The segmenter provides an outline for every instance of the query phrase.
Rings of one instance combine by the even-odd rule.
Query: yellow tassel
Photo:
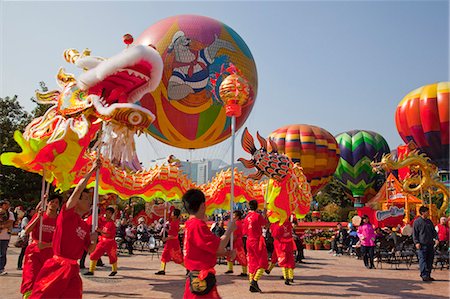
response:
[[[290,279],[294,279],[294,269],[289,268],[288,270],[287,268],[288,272],[288,278]]]
[[[228,267],[228,270],[233,271],[233,262],[228,261],[227,263]]]
[[[89,272],[95,273],[94,272],[96,268],[97,262],[97,260],[90,260]]]
[[[285,280],[288,279],[288,269],[284,267],[282,267],[282,273],[283,277]]]
[[[254,276],[253,280],[258,281],[263,275],[265,269],[263,268],[259,268],[256,272]]]
[[[112,264],[112,272],[117,272],[118,266],[117,268],[117,263],[118,262]]]
[[[248,269],[247,266],[242,266],[242,273],[247,274]]]
[[[30,291],[25,292],[23,295],[22,299],[27,299],[31,296],[32,292],[31,289]]]
[[[249,279],[250,283],[253,279],[253,276],[255,276],[251,273],[248,274]]]
[[[160,270],[163,271],[165,271],[166,265],[166,263],[165,262],[161,262]]]

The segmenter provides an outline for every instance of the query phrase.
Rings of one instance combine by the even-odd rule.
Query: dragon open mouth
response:
[[[137,45],[124,50],[122,53],[101,62],[95,67],[82,74],[77,80],[81,89],[88,90],[89,94],[98,96],[98,100],[105,108],[117,103],[134,103],[140,100],[145,93],[155,89],[159,83],[162,73],[163,66],[161,58],[158,52],[150,46]]]

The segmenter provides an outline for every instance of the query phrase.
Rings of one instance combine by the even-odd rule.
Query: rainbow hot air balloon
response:
[[[368,198],[364,198],[367,190],[372,187],[375,181],[376,175],[372,170],[370,163],[375,160],[380,160],[383,155],[390,152],[389,146],[383,137],[379,134],[371,131],[363,130],[351,130],[337,135],[336,139],[338,143],[341,155],[339,161],[335,174],[336,178],[343,184],[355,199],[355,206],[358,206]]]
[[[135,44],[154,45],[164,61],[164,68],[161,83],[157,89],[144,95],[141,100],[141,105],[151,111],[156,117],[155,121],[149,126],[148,131],[153,137],[166,144],[180,148],[194,149],[207,147],[218,143],[228,138],[231,134],[231,117],[227,117],[225,104],[220,95],[219,88],[224,79],[228,69],[237,68],[248,85],[247,92],[248,99],[242,106],[242,114],[236,118],[236,130],[241,127],[249,115],[256,99],[257,89],[257,74],[256,67],[252,54],[243,39],[231,28],[219,21],[204,16],[188,15],[179,15],[164,19],[149,27],[136,39]]]
[[[441,169],[449,170],[449,98],[450,82],[441,82],[423,86],[407,94],[398,105],[396,110],[395,119],[398,132],[405,143],[412,141],[417,145],[419,149],[427,154],[438,166]]]
[[[326,130],[316,126],[303,124],[295,124],[282,127],[272,132],[269,136],[276,144],[279,152],[287,155],[295,163],[300,163],[311,187],[311,193],[314,195],[329,182],[338,164],[339,158],[339,150],[335,138]]]

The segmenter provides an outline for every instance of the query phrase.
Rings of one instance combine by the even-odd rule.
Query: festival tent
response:
[[[404,191],[401,184],[395,176],[391,173],[378,193],[370,200],[366,203],[366,207],[359,208],[357,214],[361,216],[365,214],[369,216],[371,223],[379,227],[402,225],[404,217],[408,223],[410,220],[410,213],[416,213],[415,205],[422,205],[422,201],[413,195]],[[405,216],[405,212],[402,213],[401,208],[408,211]]]

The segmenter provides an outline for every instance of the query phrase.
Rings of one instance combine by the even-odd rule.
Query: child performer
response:
[[[178,208],[173,210],[172,218],[169,224],[168,236],[162,253],[161,260],[161,266],[160,270],[154,274],[159,275],[165,275],[166,263],[173,261],[178,264],[184,266],[183,261],[183,257],[181,251],[180,243],[178,237],[180,226],[180,216],[181,212]]]
[[[233,218],[236,224],[236,229],[233,235],[233,248],[236,252],[236,259],[242,267],[242,271],[239,276],[247,277],[247,260],[246,255],[244,250],[243,239],[243,227],[242,211],[238,210],[233,212]],[[234,260],[227,256],[227,261],[228,269],[224,274],[229,274],[233,273],[233,264]]]
[[[106,253],[108,255],[110,264],[112,265],[112,271],[108,276],[115,276],[117,273],[117,244],[115,240],[116,232],[116,227],[114,222],[113,217],[115,211],[113,207],[108,207],[105,211],[105,218],[101,225],[97,230],[99,234],[99,241],[94,251],[90,255],[90,264],[89,271],[83,274],[89,276],[94,275],[95,267],[96,269],[97,262],[102,255]]]
[[[38,212],[34,215],[25,229],[25,233],[30,234],[32,242],[27,247],[25,253],[25,261],[23,267],[21,290],[23,298],[27,299],[31,294],[34,283],[39,272],[44,265],[45,261],[53,257],[52,241],[54,232],[56,227],[57,213],[61,199],[59,195],[53,195],[47,202],[47,207],[45,213],[42,213],[42,209],[40,207]],[[43,216],[42,225],[42,235],[41,242],[39,242],[40,220]]]
[[[195,189],[190,189],[184,194],[182,198],[184,206],[190,215],[189,219],[185,225],[184,247],[183,249],[185,266],[190,271],[186,281],[184,298],[206,298],[211,299],[220,298],[217,290],[214,266],[216,265],[217,256],[225,256],[227,253],[233,255],[233,253],[225,250],[231,234],[236,228],[234,221],[231,221],[225,234],[220,238],[213,234],[209,229],[205,221],[205,197],[202,191]]]
[[[278,223],[274,223],[270,226],[274,240],[274,247],[278,260],[278,264],[282,269],[283,276],[286,285],[290,285],[293,281],[294,275],[295,262],[294,257],[294,249],[293,230],[292,225],[290,221],[286,221],[281,225]],[[275,263],[275,260],[270,262]]]
[[[244,232],[247,236],[247,253],[250,287],[250,292],[262,292],[258,285],[258,281],[261,277],[268,266],[268,259],[266,247],[264,239],[262,235],[262,229],[267,223],[267,219],[257,212],[258,204],[256,200],[250,200],[249,205],[250,211],[244,220]]]
[[[82,298],[82,283],[79,273],[79,266],[77,260],[81,258],[84,249],[91,253],[96,247],[97,233],[90,233],[89,227],[81,217],[89,211],[92,204],[92,193],[85,189],[89,179],[93,174],[99,168],[100,164],[96,162],[93,167],[77,185],[71,196],[63,206],[57,220],[56,228],[53,239],[53,250],[54,254],[53,258],[47,260],[38,275],[30,297],[31,299],[44,298]]]

